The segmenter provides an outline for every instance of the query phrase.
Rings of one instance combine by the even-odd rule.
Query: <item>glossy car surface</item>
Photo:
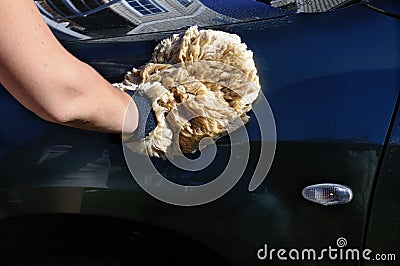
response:
[[[0,90],[0,104],[2,120],[0,166],[0,214],[3,219],[4,243],[12,243],[12,230],[20,231],[25,219],[33,226],[31,238],[49,236],[40,230],[41,218],[54,236],[76,228],[82,235],[86,230],[110,240],[118,232],[127,247],[132,244],[130,264],[135,261],[135,250],[138,254],[135,262],[146,261],[158,256],[144,251],[157,250],[162,245],[161,255],[179,261],[181,255],[189,265],[200,262],[202,257],[206,265],[213,265],[213,260],[236,265],[269,264],[283,264],[288,262],[276,258],[263,260],[257,259],[257,251],[266,244],[272,249],[313,248],[317,250],[336,245],[336,240],[342,236],[346,239],[349,247],[361,249],[368,247],[377,253],[399,253],[399,175],[400,116],[399,107],[400,71],[400,21],[396,16],[395,1],[368,1],[321,13],[305,14],[276,10],[267,17],[245,18],[238,22],[207,25],[211,28],[238,34],[253,52],[259,73],[263,92],[272,108],[276,125],[277,139],[276,154],[270,171],[262,184],[253,192],[248,191],[248,185],[258,161],[260,143],[270,141],[260,138],[259,124],[253,114],[247,127],[251,148],[250,159],[242,178],[232,190],[218,200],[197,207],[179,207],[156,200],[141,189],[132,177],[125,162],[119,137],[67,128],[43,122],[18,104],[4,90]],[[64,46],[80,59],[92,65],[111,82],[121,81],[126,71],[147,61],[158,41],[182,29],[117,37],[64,42]],[[197,185],[206,183],[220,174],[227,162],[230,146],[225,138],[217,142],[217,155],[212,165],[198,172],[184,171],[161,159],[154,159],[153,163],[166,178],[182,185]],[[355,195],[349,204],[326,207],[302,199],[301,191],[304,187],[320,183],[337,183],[350,187]],[[364,264],[362,260],[342,261],[325,258],[324,262],[312,261],[290,261],[295,265]],[[136,239],[131,234],[136,230],[144,237]],[[79,227],[80,219],[93,219]],[[105,226],[90,227],[90,222],[97,222]],[[31,245],[23,249],[32,250]]]

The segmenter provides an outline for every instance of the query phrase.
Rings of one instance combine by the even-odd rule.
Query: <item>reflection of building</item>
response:
[[[198,0],[37,0],[36,3],[47,23],[57,32],[76,38],[82,39],[96,37],[113,36],[157,31],[178,29],[190,26],[196,24],[200,26],[220,24],[234,21],[236,20],[226,16],[215,12],[205,6]]]
[[[299,12],[311,13],[316,12],[322,12],[327,11],[347,1],[348,0],[273,0],[270,2],[271,6],[283,8],[293,10]]]

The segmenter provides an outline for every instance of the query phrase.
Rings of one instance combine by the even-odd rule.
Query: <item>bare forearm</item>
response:
[[[65,50],[55,38],[43,20],[32,0],[0,0],[0,81],[19,102],[42,118],[53,122],[80,128],[110,132],[121,132],[130,97],[126,94],[116,89],[99,75],[94,69],[78,60]],[[125,131],[131,132],[137,127],[137,109],[133,102],[128,110],[128,117]]]
[[[129,95],[115,88],[108,82],[101,77],[96,71],[86,64],[81,63],[72,71],[74,76],[70,81],[65,83],[66,85],[65,93],[67,94],[63,99],[64,113],[58,114],[59,121],[55,122],[75,127],[99,131],[112,132],[131,132],[137,128],[137,119],[138,115],[136,106]]]
[[[138,115],[136,107],[129,95],[115,88],[88,65],[78,61],[67,63],[57,66],[53,66],[50,72],[33,82],[26,77],[22,76],[18,76],[18,73],[0,72],[0,76],[3,84],[15,98],[19,100],[22,104],[40,117],[48,121],[78,128],[92,130],[107,132],[121,132],[125,126],[124,132],[131,132],[136,128]]]

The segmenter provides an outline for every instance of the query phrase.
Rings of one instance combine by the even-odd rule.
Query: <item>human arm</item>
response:
[[[0,82],[24,106],[45,120],[69,126],[85,129],[118,133],[122,131],[131,132],[136,129],[138,122],[138,112],[136,106],[129,95],[115,88],[91,67],[80,61],[63,48],[54,36],[44,21],[32,0],[0,0]],[[127,115],[125,126],[124,122],[125,114]]]

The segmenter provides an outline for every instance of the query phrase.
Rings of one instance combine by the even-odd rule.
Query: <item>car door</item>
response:
[[[400,245],[399,228],[399,196],[397,190],[399,179],[399,168],[398,160],[399,162],[400,118],[400,114],[397,108],[397,115],[393,120],[391,126],[391,132],[386,147],[384,155],[382,157],[379,165],[380,169],[379,173],[374,181],[374,189],[370,205],[370,212],[368,215],[364,245],[364,249],[370,249],[373,253],[365,264],[370,265],[377,262],[390,264],[395,263],[399,256],[398,251]]]
[[[235,260],[240,256],[257,260],[255,253],[267,245],[268,250],[282,248],[286,250],[314,248],[317,255],[311,254],[304,264],[309,264],[314,257],[334,261],[328,255],[319,253],[325,248],[346,248],[336,241],[346,241],[348,247],[361,249],[372,189],[398,94],[399,83],[397,37],[398,21],[372,11],[363,6],[355,6],[322,14],[288,16],[284,18],[224,27],[222,29],[239,34],[254,52],[264,92],[269,102],[276,122],[277,144],[274,162],[264,182],[252,193],[248,193],[248,186],[257,163],[257,152],[260,148],[258,124],[250,122],[248,126],[252,150],[248,168],[236,187],[219,201],[203,207],[215,216],[212,220],[217,221],[230,217],[230,226],[223,231],[228,235],[236,235],[236,242],[251,243],[251,247],[242,248],[243,244],[235,243],[235,247],[241,250]],[[355,196],[349,204],[327,207],[304,200],[301,193],[306,186],[329,183],[349,186]],[[177,182],[199,182],[221,170],[216,168],[195,174],[186,173],[163,162],[158,162],[159,168]],[[268,253],[264,259],[281,262],[276,255]],[[195,209],[187,211],[197,217]],[[207,233],[206,242],[214,238]],[[219,157],[220,166],[227,163]],[[225,210],[219,214],[217,205]],[[216,250],[225,249],[223,243]],[[337,257],[338,264],[344,262]],[[257,118],[252,115],[251,122]],[[358,264],[358,260],[354,259],[353,263]]]
[[[133,178],[127,166],[118,136],[69,129],[41,122],[27,113],[23,118],[41,125],[42,131],[32,139],[4,154],[1,161],[2,211],[4,217],[45,212],[68,212],[124,218],[167,229],[194,239],[216,251],[239,266],[262,263],[308,265],[324,260],[331,264],[343,264],[344,259],[321,251],[330,247],[339,250],[349,247],[361,250],[373,187],[399,92],[399,21],[358,3],[345,8],[318,14],[281,13],[270,17],[213,25],[213,28],[238,34],[253,52],[259,74],[263,92],[271,108],[276,128],[276,147],[271,168],[265,174],[254,171],[265,162],[258,159],[263,145],[268,146],[272,139],[262,139],[262,128],[265,124],[255,112],[251,113],[247,129],[250,154],[240,179],[233,189],[216,200],[200,206],[180,207],[157,200],[142,190]],[[143,64],[150,58],[153,48],[160,41],[178,30],[135,34],[128,36],[65,42],[64,46],[80,59],[92,65],[111,82],[118,82],[131,67]],[[217,142],[218,151],[212,165],[199,171],[187,171],[160,159],[151,160],[156,168],[166,179],[185,186],[203,185],[217,178],[229,162],[231,147],[229,141],[225,138]],[[306,200],[301,196],[304,187],[323,183],[345,185],[352,190],[354,197],[348,204],[327,207]],[[254,191],[249,191],[249,184],[253,178],[264,180]],[[73,196],[81,199],[77,205],[54,204],[64,202]],[[35,195],[47,200],[38,202],[22,200],[16,205],[11,199],[32,199]],[[66,191],[63,195],[54,192],[54,187]],[[349,262],[358,265],[360,260],[354,259]]]

